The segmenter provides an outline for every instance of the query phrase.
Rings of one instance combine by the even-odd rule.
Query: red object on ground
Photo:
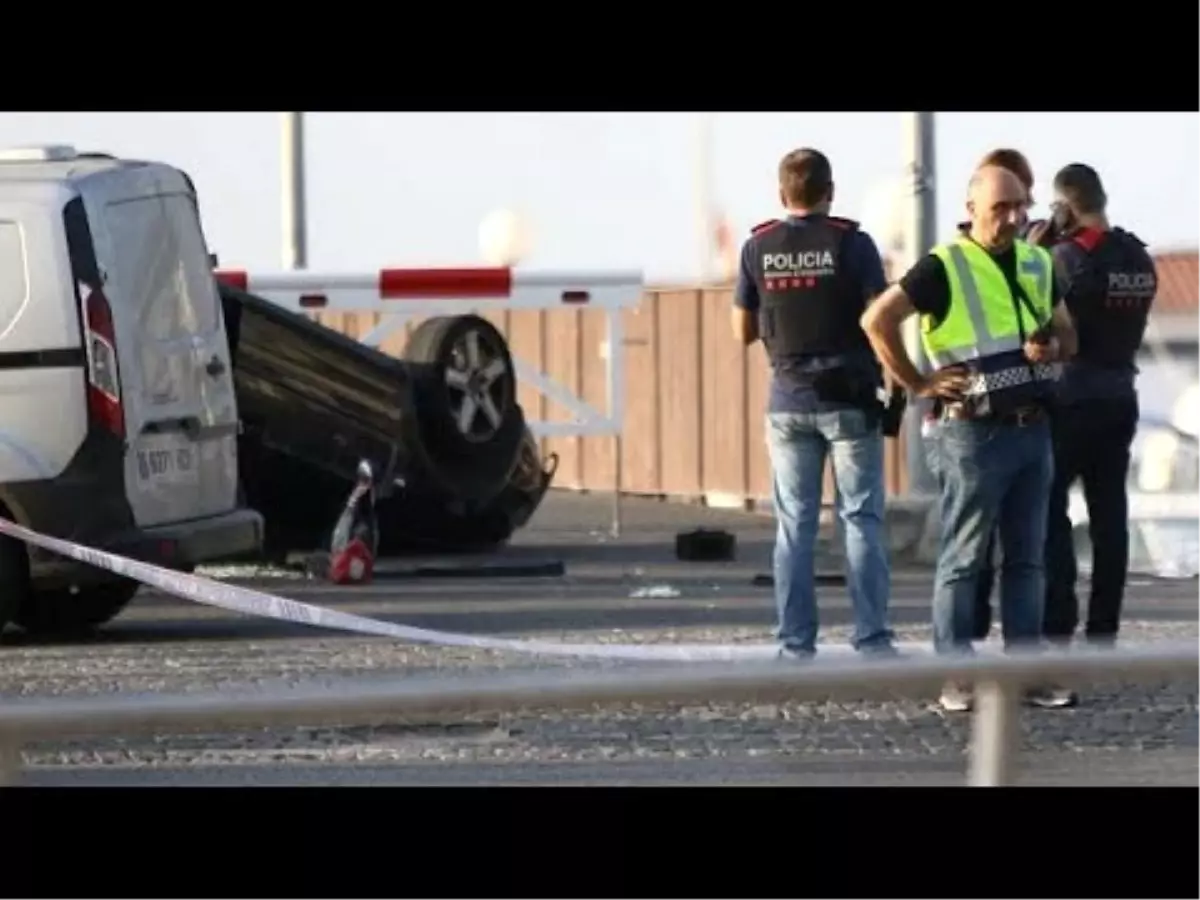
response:
[[[357,538],[352,540],[341,550],[331,555],[329,566],[329,580],[336,584],[365,584],[371,581],[373,569],[373,555],[363,540]]]

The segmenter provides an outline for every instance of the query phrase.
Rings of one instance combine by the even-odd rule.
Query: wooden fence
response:
[[[763,427],[769,372],[761,345],[743,349],[730,332],[731,289],[727,288],[650,288],[638,308],[625,311],[627,383],[627,409],[622,445],[621,489],[629,493],[699,499],[719,505],[739,505],[770,500],[770,482]],[[599,409],[605,409],[604,314],[576,309],[572,310],[494,312],[487,316],[506,335],[512,352]],[[561,457],[555,486],[608,492],[615,486],[614,442],[607,438],[569,437],[543,439],[543,447]],[[529,419],[568,420],[565,411],[529,386],[522,386],[520,399]],[[319,314],[318,321],[354,337],[365,335],[378,321],[378,314]],[[905,485],[903,437],[887,441],[886,473],[890,493],[903,492]],[[400,356],[415,322],[391,335],[381,349]],[[826,495],[831,497],[831,482],[827,474]]]

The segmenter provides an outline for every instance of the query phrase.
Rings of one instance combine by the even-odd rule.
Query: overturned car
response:
[[[435,316],[424,320],[414,332],[401,358],[393,357],[232,284],[218,274],[242,429],[238,443],[240,479],[246,505],[265,514],[264,556],[277,560],[290,551],[324,547],[362,461],[368,461],[377,479],[376,502],[380,554],[475,551],[503,544],[536,510],[553,480],[556,458],[543,459],[518,402],[513,362],[503,335],[486,319],[476,315]]]
[[[214,268],[230,349],[241,430],[237,450],[243,503],[265,517],[264,553],[275,560],[291,551],[325,550],[364,461],[376,479],[373,495],[379,555],[485,550],[503,543],[534,514],[555,476],[556,456],[543,457],[518,400],[516,368],[504,335],[484,316],[459,311],[484,309],[531,310],[595,308],[608,316],[608,343],[622,343],[621,314],[641,301],[643,278],[638,272],[551,273],[494,268],[386,269],[357,274],[298,271],[257,274]],[[420,320],[400,355],[392,356],[309,318],[313,311],[383,314],[388,326],[413,316]],[[591,433],[610,433],[620,419],[624,387],[620,364],[609,359],[607,392],[613,407],[603,422],[590,421]],[[539,390],[557,388],[543,377]],[[578,416],[595,412],[582,404]]]

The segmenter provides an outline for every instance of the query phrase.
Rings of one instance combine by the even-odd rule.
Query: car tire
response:
[[[402,356],[412,382],[412,409],[405,416],[408,443],[433,481],[458,499],[475,503],[485,502],[500,493],[518,461],[526,429],[523,413],[517,399],[517,380],[507,343],[500,331],[484,317],[473,315],[428,318],[415,330]]]

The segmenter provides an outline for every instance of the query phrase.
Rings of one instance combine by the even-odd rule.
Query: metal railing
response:
[[[0,777],[5,784],[15,783],[22,767],[21,748],[37,741],[116,735],[230,732],[240,728],[378,725],[414,716],[455,715],[523,710],[587,708],[597,704],[744,701],[780,702],[841,697],[863,699],[935,693],[948,679],[974,684],[976,689],[968,777],[972,786],[999,786],[1013,782],[1019,732],[1019,704],[1022,688],[1044,681],[1067,685],[1089,680],[1200,677],[1200,645],[1193,642],[1164,642],[1156,644],[1105,650],[1077,649],[956,658],[926,656],[891,660],[829,660],[804,664],[781,662],[657,666],[564,675],[561,670],[441,678],[413,677],[383,681],[350,681],[334,685],[206,694],[12,700],[0,703]]]

